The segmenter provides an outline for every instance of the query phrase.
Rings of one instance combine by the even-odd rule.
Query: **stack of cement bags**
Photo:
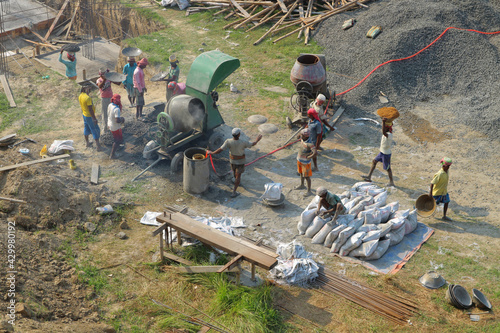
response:
[[[324,218],[316,215],[319,199],[317,195],[302,213],[297,227],[300,234],[312,239],[312,244],[321,244],[332,249],[329,252],[338,253],[342,256],[351,256],[358,257],[364,260],[376,260],[383,256],[389,247],[400,243],[404,236],[414,231],[417,226],[417,215],[415,210],[399,210],[399,202],[394,202],[387,204],[387,191],[369,182],[358,182],[350,190],[343,193],[339,196],[346,209],[347,214],[338,216],[337,221],[332,221],[332,217]]]

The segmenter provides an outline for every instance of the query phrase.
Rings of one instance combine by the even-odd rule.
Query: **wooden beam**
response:
[[[165,252],[164,255],[167,259],[183,264],[187,266],[192,266],[193,264],[192,262],[188,260],[178,256],[171,253]]]
[[[231,3],[243,14],[246,18],[250,17],[250,14],[239,4],[234,0],[231,0]]]
[[[286,6],[283,1],[284,0],[277,0],[279,5],[281,9],[284,14],[287,14],[288,10]]]
[[[180,273],[216,273],[224,266],[220,265],[215,265],[217,266],[164,266],[163,269],[166,270],[174,270]],[[226,271],[229,272],[239,272],[241,268],[237,267],[233,267],[232,269]]]
[[[278,5],[276,4],[274,5],[269,7],[253,15],[246,19],[234,26],[234,29],[236,29],[243,25],[244,24],[254,19],[255,18],[260,16],[267,12],[272,12]]]
[[[100,168],[99,164],[95,163],[92,164],[91,180],[91,184],[93,184],[97,185],[99,180],[99,172]]]
[[[0,172],[12,170],[22,166],[27,166],[35,164],[49,162],[55,160],[67,158],[71,157],[70,156],[69,154],[65,154],[61,155],[45,158],[40,159],[22,163],[12,165],[0,168]]]
[[[46,41],[52,32],[62,14],[67,5],[70,1],[71,0],[66,0],[63,4],[61,8],[53,21],[51,26],[47,32],[44,38]]]
[[[14,99],[12,93],[10,86],[6,77],[3,73],[1,76],[0,74],[0,80],[4,89],[4,91],[9,102],[10,107],[16,107],[16,104]]]
[[[343,108],[345,107],[340,106],[331,119],[331,121],[330,125],[333,126],[334,126],[340,117],[343,113],[345,109]]]
[[[5,136],[1,138],[0,137],[0,142],[4,141],[8,141],[15,137],[17,134],[15,133],[13,134],[12,134]]]
[[[237,265],[243,258],[244,257],[240,254],[234,258],[225,265],[221,267],[218,271],[218,273],[221,273],[225,271],[225,270],[229,270]]]
[[[296,0],[294,4],[291,7],[287,14],[283,15],[283,17],[274,25],[262,36],[255,42],[254,41],[253,45],[257,45],[268,35],[274,31],[278,26],[282,24],[282,23],[293,11],[297,6],[299,1],[300,0]]]
[[[249,242],[227,234],[197,221],[184,214],[176,213],[171,215],[171,219],[159,216],[157,219],[160,223],[166,223],[173,228],[179,230],[185,234],[201,241],[201,242],[222,250],[233,256],[241,254],[246,261],[252,262],[261,267],[268,270],[276,265],[278,255],[268,250],[259,247]]]
[[[67,30],[65,37],[65,39],[67,39],[71,30],[72,25],[74,21],[77,11],[80,5],[81,0],[79,0],[76,6],[72,16],[68,27]]]
[[[26,204],[27,202],[23,200],[14,199],[12,198],[0,197],[0,200],[12,202],[17,203],[22,203]]]

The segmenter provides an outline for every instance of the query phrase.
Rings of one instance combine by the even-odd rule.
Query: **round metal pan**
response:
[[[120,73],[114,72],[106,72],[104,76],[105,76],[106,79],[112,82],[119,83],[123,82],[126,78],[126,75]]]
[[[78,45],[72,44],[67,44],[63,46],[62,49],[67,52],[71,52],[73,53],[78,52],[80,51],[80,47]]]
[[[130,57],[134,57],[138,56],[143,52],[139,49],[134,47],[127,47],[122,50],[122,54],[125,56]]]
[[[166,77],[168,76],[168,72],[160,72],[151,77],[150,81],[155,82],[161,81]]]

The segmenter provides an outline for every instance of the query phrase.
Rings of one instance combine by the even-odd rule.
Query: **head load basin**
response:
[[[174,131],[181,132],[187,132],[193,129],[203,131],[203,121],[205,117],[205,108],[202,101],[198,98],[183,94],[175,96],[168,101],[166,113],[172,118],[174,125]]]

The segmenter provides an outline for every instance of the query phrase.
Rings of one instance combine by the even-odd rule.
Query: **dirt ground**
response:
[[[39,114],[54,113],[59,116],[50,119],[55,130],[42,132],[28,136],[38,142],[19,145],[32,151],[27,158],[14,149],[1,148],[0,164],[4,166],[38,158],[38,151],[56,139],[74,139],[76,170],[69,170],[67,160],[19,168],[0,175],[0,195],[19,198],[30,202],[26,206],[1,202],[2,253],[6,253],[7,220],[15,220],[17,227],[19,300],[36,312],[37,316],[17,316],[16,332],[113,332],[102,320],[123,308],[124,304],[110,298],[108,308],[98,308],[93,292],[78,279],[78,273],[66,261],[67,250],[61,250],[67,239],[63,234],[76,233],[89,220],[98,226],[98,242],[89,244],[88,253],[99,253],[98,263],[149,262],[157,247],[156,240],[148,235],[152,229],[137,222],[145,211],[162,211],[165,205],[187,205],[191,215],[242,216],[247,227],[241,233],[253,239],[262,238],[265,244],[272,246],[297,239],[311,252],[317,253],[317,260],[333,270],[354,278],[366,277],[367,269],[331,256],[327,248],[311,244],[309,239],[298,235],[296,226],[301,212],[311,200],[292,188],[300,182],[295,170],[296,147],[285,149],[257,162],[245,170],[238,197],[230,198],[232,187],[231,176],[221,179],[212,173],[209,191],[200,195],[190,195],[182,192],[182,174],[170,175],[169,161],[163,161],[133,183],[129,181],[153,161],[142,159],[142,151],[150,136],[149,128],[155,124],[134,121],[134,109],[124,107],[126,145],[116,160],[108,160],[110,145],[102,152],[84,146],[80,110],[77,103],[78,87],[74,85],[55,86],[54,82],[44,82],[38,77],[50,70],[23,62],[27,67],[21,70],[12,63],[10,83],[19,106],[26,106],[35,95],[44,102]],[[498,171],[499,143],[463,125],[449,125],[443,120],[454,117],[453,97],[443,96],[430,102],[420,101],[395,122],[392,166],[397,187],[388,188],[390,201],[399,201],[403,209],[412,208],[417,197],[426,192],[433,174],[439,170],[439,160],[445,156],[453,157],[449,188],[451,200],[449,212],[452,222],[440,221],[440,211],[434,217],[419,220],[436,230],[430,241],[440,249],[448,249],[461,258],[468,258],[488,269],[497,269],[500,246]],[[358,121],[349,113],[353,106],[339,101],[346,110],[336,125],[337,130],[323,142],[324,149],[318,158],[319,170],[312,175],[313,188],[324,185],[334,192],[341,193],[360,180],[360,175],[367,173],[372,160],[378,152],[381,128],[372,122]],[[232,105],[238,99],[251,98],[257,92],[248,87],[244,71],[237,71],[229,78],[242,93],[220,92],[219,107],[226,124],[217,129],[228,137],[232,127],[242,127],[245,137],[252,139],[259,133],[256,125],[235,116]],[[316,298],[307,308],[299,309],[305,296],[292,290],[289,305],[297,313],[324,326],[332,325],[343,331],[353,331],[357,318],[338,324],[333,318],[343,314],[334,312],[325,321],[321,298]],[[119,222],[93,214],[96,206],[132,201],[138,203],[127,222],[131,227],[125,240],[115,238]],[[414,264],[412,259],[394,278],[395,282],[412,284],[412,294],[421,301],[422,308],[438,317],[444,312],[428,302],[429,293],[418,285],[416,278],[426,271],[413,271]],[[448,276],[436,250],[424,248],[414,257],[429,256],[428,265],[419,265],[419,269],[437,269],[449,282],[462,284],[469,290],[477,286],[473,272],[465,272],[460,276]],[[264,136],[261,142],[247,153],[249,162],[281,146],[294,133],[281,122],[277,133]],[[286,202],[282,207],[271,208],[263,205],[259,200],[268,182],[283,183]],[[146,103],[164,101],[165,85],[149,82]],[[100,185],[90,185],[90,174],[93,162],[101,165]],[[214,158],[218,174],[228,172],[227,155],[222,154]],[[65,110],[52,110],[58,103],[51,95],[75,98]],[[388,180],[380,165],[373,177],[375,183],[384,187]],[[0,133],[3,137],[22,128],[24,123],[20,122]],[[125,96],[123,87],[113,87],[113,91]],[[256,108],[255,114],[266,115],[266,109]],[[117,272],[132,274],[128,269],[122,266]],[[463,324],[467,318],[456,315],[456,320]],[[428,331],[430,327],[419,325],[418,331]],[[105,144],[111,142],[106,134],[102,140]],[[99,98],[93,94],[94,102],[99,106]],[[4,297],[0,302],[5,307],[8,299]],[[2,294],[6,295],[6,286],[1,287]],[[147,78],[154,74],[152,70],[147,72]],[[145,113],[153,113],[151,106]],[[375,110],[363,110],[374,114]]]

